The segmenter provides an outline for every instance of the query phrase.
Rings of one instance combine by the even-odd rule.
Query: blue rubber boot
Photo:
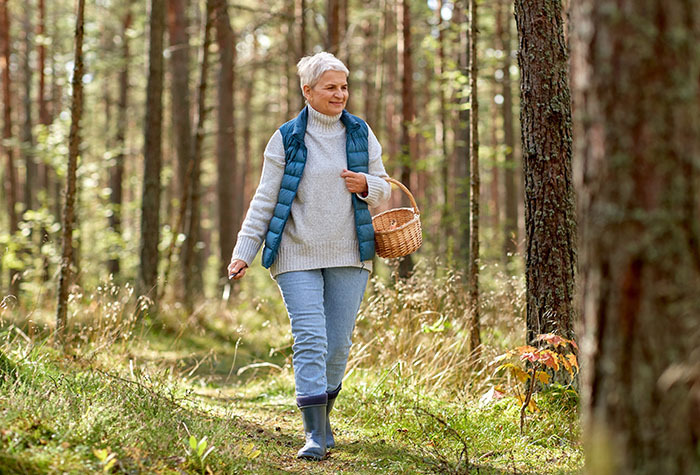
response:
[[[319,404],[300,407],[302,414],[305,437],[306,442],[303,448],[299,450],[297,457],[309,460],[320,460],[324,458],[326,454],[326,450],[327,404]]]

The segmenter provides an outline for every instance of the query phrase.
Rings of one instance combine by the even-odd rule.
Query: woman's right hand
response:
[[[229,264],[228,269],[228,275],[229,279],[234,278],[232,279],[237,280],[241,278],[245,275],[247,267],[248,267],[244,260],[236,259]]]

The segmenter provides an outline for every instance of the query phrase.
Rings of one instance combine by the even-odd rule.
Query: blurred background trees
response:
[[[387,171],[410,187],[422,207],[425,236],[423,250],[401,264],[401,276],[410,275],[414,260],[440,258],[448,268],[468,270],[470,241],[470,108],[469,61],[470,31],[468,2],[406,0],[213,2],[211,68],[200,79],[205,3],[197,0],[156,0],[147,3],[103,1],[88,7],[85,16],[85,105],[77,180],[74,285],[91,287],[111,276],[116,282],[140,282],[139,293],[155,298],[159,295],[191,302],[201,298],[232,294],[224,272],[241,221],[260,174],[264,145],[277,126],[295,116],[303,104],[294,65],[301,56],[326,49],[333,51],[350,66],[351,112],[366,118],[383,144]],[[3,73],[3,184],[0,244],[2,251],[1,289],[26,303],[41,289],[51,292],[59,261],[59,239],[70,117],[74,4],[68,0],[49,3],[33,0],[25,4],[3,0]],[[478,93],[485,112],[477,119],[485,140],[480,144],[482,194],[479,198],[483,259],[516,272],[523,264],[517,258],[523,227],[520,170],[516,165],[517,98],[510,93],[519,76],[509,32],[515,29],[511,5],[503,1],[482,5],[475,47],[480,53]],[[203,97],[196,96],[200,81],[210,82]],[[201,124],[196,124],[200,99],[206,114]],[[398,206],[402,198],[398,192],[390,206]]]

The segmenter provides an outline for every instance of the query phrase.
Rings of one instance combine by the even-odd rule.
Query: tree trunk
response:
[[[38,63],[37,67],[39,76],[37,100],[38,104],[39,123],[47,128],[51,121],[48,108],[48,102],[46,98],[46,77],[45,73],[46,63],[46,46],[45,22],[46,13],[44,0],[38,0],[38,7],[37,42],[38,46]],[[53,172],[49,164],[41,162],[38,169],[42,188],[44,192],[44,201],[40,205],[45,207],[50,210],[50,199],[53,180]],[[49,269],[49,257],[42,253],[42,278],[44,282],[48,281],[50,276]],[[49,234],[46,228],[42,226],[41,233],[41,241],[40,250],[45,242],[49,242],[50,238]]]
[[[200,179],[204,133],[206,117],[206,94],[209,64],[209,50],[211,43],[211,31],[214,15],[216,11],[214,4],[217,0],[208,0],[206,6],[203,39],[200,61],[200,76],[198,85],[197,100],[196,132],[194,138],[194,143],[191,182],[191,190],[188,226],[186,232],[187,237],[184,248],[184,267],[190,272],[185,280],[185,287],[186,291],[185,300],[189,310],[193,309],[194,299],[203,295],[203,284],[201,270],[198,265],[199,259],[197,245],[201,236],[200,218],[201,212],[201,188]]]
[[[122,29],[122,62],[119,74],[119,91],[117,109],[117,122],[115,144],[117,151],[114,165],[110,170],[110,183],[111,193],[110,198],[113,209],[109,222],[111,228],[116,234],[121,235],[122,227],[123,188],[125,164],[126,138],[128,115],[129,65],[131,59],[128,32],[132,22],[131,0],[128,0],[125,5],[126,11],[124,15]],[[109,261],[109,272],[116,278],[120,272],[120,258],[116,256]]]
[[[56,324],[56,332],[60,340],[63,341],[67,318],[68,295],[71,279],[71,266],[73,262],[73,245],[72,238],[75,215],[74,207],[76,196],[77,161],[80,149],[80,122],[82,114],[83,90],[82,82],[83,76],[83,57],[82,53],[84,28],[84,0],[79,0],[76,20],[74,64],[72,83],[71,123],[69,137],[69,151],[64,204],[62,234],[62,257],[60,267]]]
[[[190,163],[192,159],[192,133],[190,111],[190,53],[189,23],[187,15],[189,0],[168,0],[168,11],[167,15],[170,50],[171,96],[171,102],[173,133],[175,140],[175,148],[177,163],[178,190],[182,191],[185,187],[186,176],[191,167]],[[184,276],[188,273],[190,269],[183,269]]]
[[[171,99],[173,122],[173,131],[175,138],[175,148],[178,164],[178,191],[180,195],[180,206],[185,209],[184,230],[175,229],[177,233],[184,231],[185,239],[182,249],[181,273],[185,294],[185,300],[190,308],[196,295],[202,293],[202,283],[201,270],[197,264],[197,241],[200,235],[199,202],[194,203],[194,195],[199,192],[199,164],[194,161],[193,135],[190,114],[190,62],[189,58],[190,40],[188,31],[189,25],[187,14],[189,4],[188,0],[168,0],[168,28],[172,53],[170,67],[172,80]]]
[[[294,65],[300,59],[308,54],[309,54],[306,21],[306,0],[295,0],[295,22],[296,24],[295,33],[298,39],[298,50]],[[298,99],[293,103],[296,105],[295,110],[301,110],[304,106],[304,99],[299,88],[297,88],[298,82],[294,82],[294,96]]]
[[[218,104],[217,167],[217,194],[219,237],[219,270],[218,275],[221,282],[225,282],[228,275],[227,266],[230,261],[238,228],[242,220],[242,205],[244,198],[244,189],[234,189],[238,179],[238,159],[236,151],[236,144],[234,116],[234,86],[235,82],[234,69],[235,56],[234,35],[231,25],[226,2],[218,1],[217,6],[216,24],[216,40],[219,46],[220,60],[220,67],[218,85]]]
[[[236,211],[235,209],[233,228],[236,234],[242,222],[247,206],[246,200],[248,196],[246,190],[249,181],[248,176],[253,153],[252,136],[251,126],[253,119],[252,101],[255,91],[255,86],[257,78],[258,58],[259,45],[256,36],[253,40],[251,59],[251,68],[246,85],[243,108],[243,162],[239,172],[236,178]],[[234,244],[234,237],[232,234],[230,246]]]
[[[526,257],[527,341],[532,344],[536,336],[542,333],[556,333],[566,338],[573,338],[573,308],[574,272],[576,263],[574,205],[571,169],[572,150],[571,103],[568,80],[568,56],[563,34],[561,4],[555,0],[516,0],[515,8],[520,44],[518,56],[521,72],[521,119],[525,182],[526,208],[525,213],[527,245]]]
[[[384,13],[386,33],[382,40],[384,43],[384,53],[383,60],[386,65],[386,74],[385,89],[383,94],[386,98],[385,117],[386,136],[387,163],[396,163],[399,153],[397,134],[397,107],[396,100],[398,68],[398,49],[397,26],[396,0],[386,0]]]
[[[375,130],[377,125],[374,114],[377,98],[375,86],[375,79],[377,64],[378,61],[369,55],[375,50],[374,43],[376,40],[373,36],[372,22],[367,18],[362,24],[362,34],[364,49],[368,56],[368,60],[363,65],[364,78],[363,79],[363,113],[365,121]]]
[[[413,63],[412,56],[410,0],[401,0],[398,13],[400,18],[399,45],[399,55],[401,59],[402,87],[402,110],[401,133],[401,181],[405,186],[410,187],[411,181],[411,153],[415,147],[413,133],[411,128],[415,119],[413,81]],[[406,279],[413,273],[413,261],[411,255],[402,258],[399,267],[399,276]]]
[[[457,260],[468,271],[470,260],[471,228],[470,216],[471,184],[471,154],[470,149],[471,137],[470,120],[471,113],[469,103],[470,99],[469,88],[461,87],[458,93],[458,117],[454,150],[455,156],[455,183],[456,187],[453,207],[457,216],[456,220],[457,232]],[[467,23],[467,13],[462,2],[457,2],[455,6],[455,18],[459,27],[457,35],[457,48],[458,53],[457,62],[462,77],[466,79],[470,76],[470,39],[466,27],[461,27]]]
[[[584,324],[583,405],[587,473],[596,474],[700,474],[700,354],[697,347],[700,340],[700,228],[696,198],[700,161],[700,134],[697,75],[700,70],[700,15],[694,0],[621,2],[609,0],[586,0],[578,3],[572,15],[573,77],[577,114],[576,129],[577,171],[581,224],[581,299]]]
[[[18,184],[17,173],[14,162],[14,150],[9,141],[12,137],[12,118],[10,62],[11,57],[9,31],[10,27],[8,6],[9,0],[0,0],[0,39],[2,43],[2,59],[0,63],[2,67],[3,97],[3,114],[4,122],[3,129],[4,149],[6,157],[5,193],[9,222],[9,231],[11,235],[18,231],[18,219],[16,208],[18,197]],[[10,293],[17,295],[18,290],[16,270],[10,272]]]
[[[165,25],[165,0],[151,0],[149,38],[149,53],[144,140],[144,172],[142,198],[139,294],[153,297],[156,310],[158,304],[157,300],[158,252],[160,220],[160,202],[161,188],[160,179],[162,163],[162,119],[164,66],[163,61],[163,41]]]
[[[517,252],[518,234],[518,201],[519,191],[515,180],[516,163],[514,157],[515,140],[514,135],[512,88],[510,73],[511,61],[511,8],[512,2],[505,0],[498,4],[496,35],[500,49],[504,52],[502,85],[503,105],[503,121],[505,148],[504,179],[505,199],[504,245],[503,250],[506,263],[509,263]]]
[[[299,40],[299,58],[300,58],[308,54],[306,19],[306,0],[295,0],[295,14],[297,26],[297,32]]]
[[[471,188],[471,210],[469,288],[470,316],[470,350],[475,361],[479,360],[481,342],[480,337],[480,307],[479,284],[479,265],[480,261],[479,254],[479,215],[480,184],[479,163],[478,107],[477,82],[478,77],[477,48],[478,22],[477,0],[470,0],[470,97],[471,103],[470,126]]]
[[[48,125],[51,121],[47,105],[46,94],[46,81],[45,77],[46,59],[46,48],[45,18],[46,14],[45,7],[45,0],[38,0],[38,11],[39,21],[37,27],[38,61],[37,67],[39,75],[38,98],[39,123],[43,125]]]
[[[450,162],[450,156],[448,152],[447,133],[448,129],[447,116],[446,89],[447,85],[444,74],[446,69],[445,50],[445,25],[442,18],[443,0],[438,0],[435,13],[438,32],[438,42],[434,73],[437,78],[438,94],[439,120],[436,121],[436,140],[439,144],[441,153],[440,162],[442,206],[440,223],[442,227],[440,249],[443,256],[452,259],[453,255],[453,214],[451,194],[454,188],[451,177]]]
[[[341,0],[327,0],[327,12],[326,16],[327,20],[327,31],[326,50],[334,55],[338,55],[341,38],[341,6],[340,4]]]
[[[35,159],[32,112],[32,90],[33,70],[31,67],[30,57],[33,46],[31,32],[32,32],[30,15],[31,11],[31,6],[27,3],[24,7],[24,41],[23,70],[24,88],[25,92],[23,100],[24,112],[24,119],[22,129],[22,151],[24,156],[25,166],[25,177],[24,210],[34,210],[37,206],[37,167]]]

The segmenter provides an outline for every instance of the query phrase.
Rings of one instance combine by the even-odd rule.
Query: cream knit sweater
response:
[[[292,204],[291,212],[283,233],[277,257],[269,270],[273,277],[283,272],[345,266],[363,267],[371,271],[372,261],[360,262],[351,196],[340,173],[347,168],[345,127],[340,120],[340,115],[326,116],[309,106],[309,111],[305,142],[307,149],[307,159],[296,197]],[[273,213],[284,172],[285,156],[281,133],[278,129],[270,139],[264,153],[264,161],[261,179],[238,236],[232,259],[240,259],[250,265],[261,247]],[[390,185],[380,177],[387,176],[381,158],[381,146],[370,128],[368,138],[369,172],[366,176],[368,188],[367,197],[361,197],[371,208],[389,199],[391,191]]]

